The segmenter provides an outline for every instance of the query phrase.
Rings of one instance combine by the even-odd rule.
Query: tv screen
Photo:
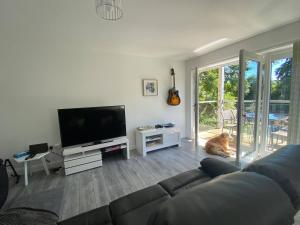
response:
[[[58,114],[62,147],[65,147],[83,144],[105,140],[119,137],[126,136],[125,106],[110,106],[108,107],[100,107],[82,108],[62,109],[58,109]]]

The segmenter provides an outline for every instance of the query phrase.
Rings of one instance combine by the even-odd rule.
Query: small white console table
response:
[[[125,138],[119,138],[108,142],[92,145],[86,146],[82,146],[66,148],[63,151],[64,160],[65,174],[68,175],[76,173],[94,168],[102,166],[102,150],[115,147],[123,151],[123,155],[128,159],[130,158],[129,143],[128,139],[124,137]]]
[[[176,128],[159,128],[157,129],[152,129],[140,131],[141,130],[136,130],[136,147],[139,153],[143,155],[144,156],[146,156],[147,152],[153,151],[155,150],[173,146],[181,146],[180,133]]]
[[[39,153],[35,155],[35,156],[31,158],[26,160],[26,159],[28,156],[29,155],[18,158],[14,158],[14,160],[18,163],[24,163],[24,170],[25,186],[29,185],[28,184],[28,166],[29,162],[39,160],[41,160],[45,171],[46,175],[49,175],[49,172],[46,161],[45,160],[45,156],[49,154],[49,152],[44,152],[46,153]]]

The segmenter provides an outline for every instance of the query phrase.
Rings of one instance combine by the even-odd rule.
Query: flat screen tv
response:
[[[99,142],[119,137],[126,136],[125,106],[121,105],[121,106],[94,107],[88,108],[80,108],[62,109],[58,109],[58,113],[60,132],[62,147],[66,147],[70,146],[81,145],[95,142]]]

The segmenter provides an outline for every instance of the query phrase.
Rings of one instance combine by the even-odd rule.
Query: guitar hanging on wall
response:
[[[173,88],[169,89],[168,99],[167,102],[169,105],[176,106],[180,104],[181,102],[179,95],[179,91],[177,89],[176,91],[175,82],[175,73],[173,68],[171,68],[171,75],[173,79]]]

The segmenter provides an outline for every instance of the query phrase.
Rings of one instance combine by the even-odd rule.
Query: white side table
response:
[[[24,163],[24,170],[25,186],[29,185],[28,184],[28,162],[29,162],[37,160],[41,160],[45,171],[47,175],[49,175],[49,171],[45,160],[45,156],[49,154],[49,152],[44,152],[46,153],[39,153],[34,156],[34,157],[27,160],[25,160],[27,156],[22,157],[18,158],[14,158],[14,160],[18,163]]]

